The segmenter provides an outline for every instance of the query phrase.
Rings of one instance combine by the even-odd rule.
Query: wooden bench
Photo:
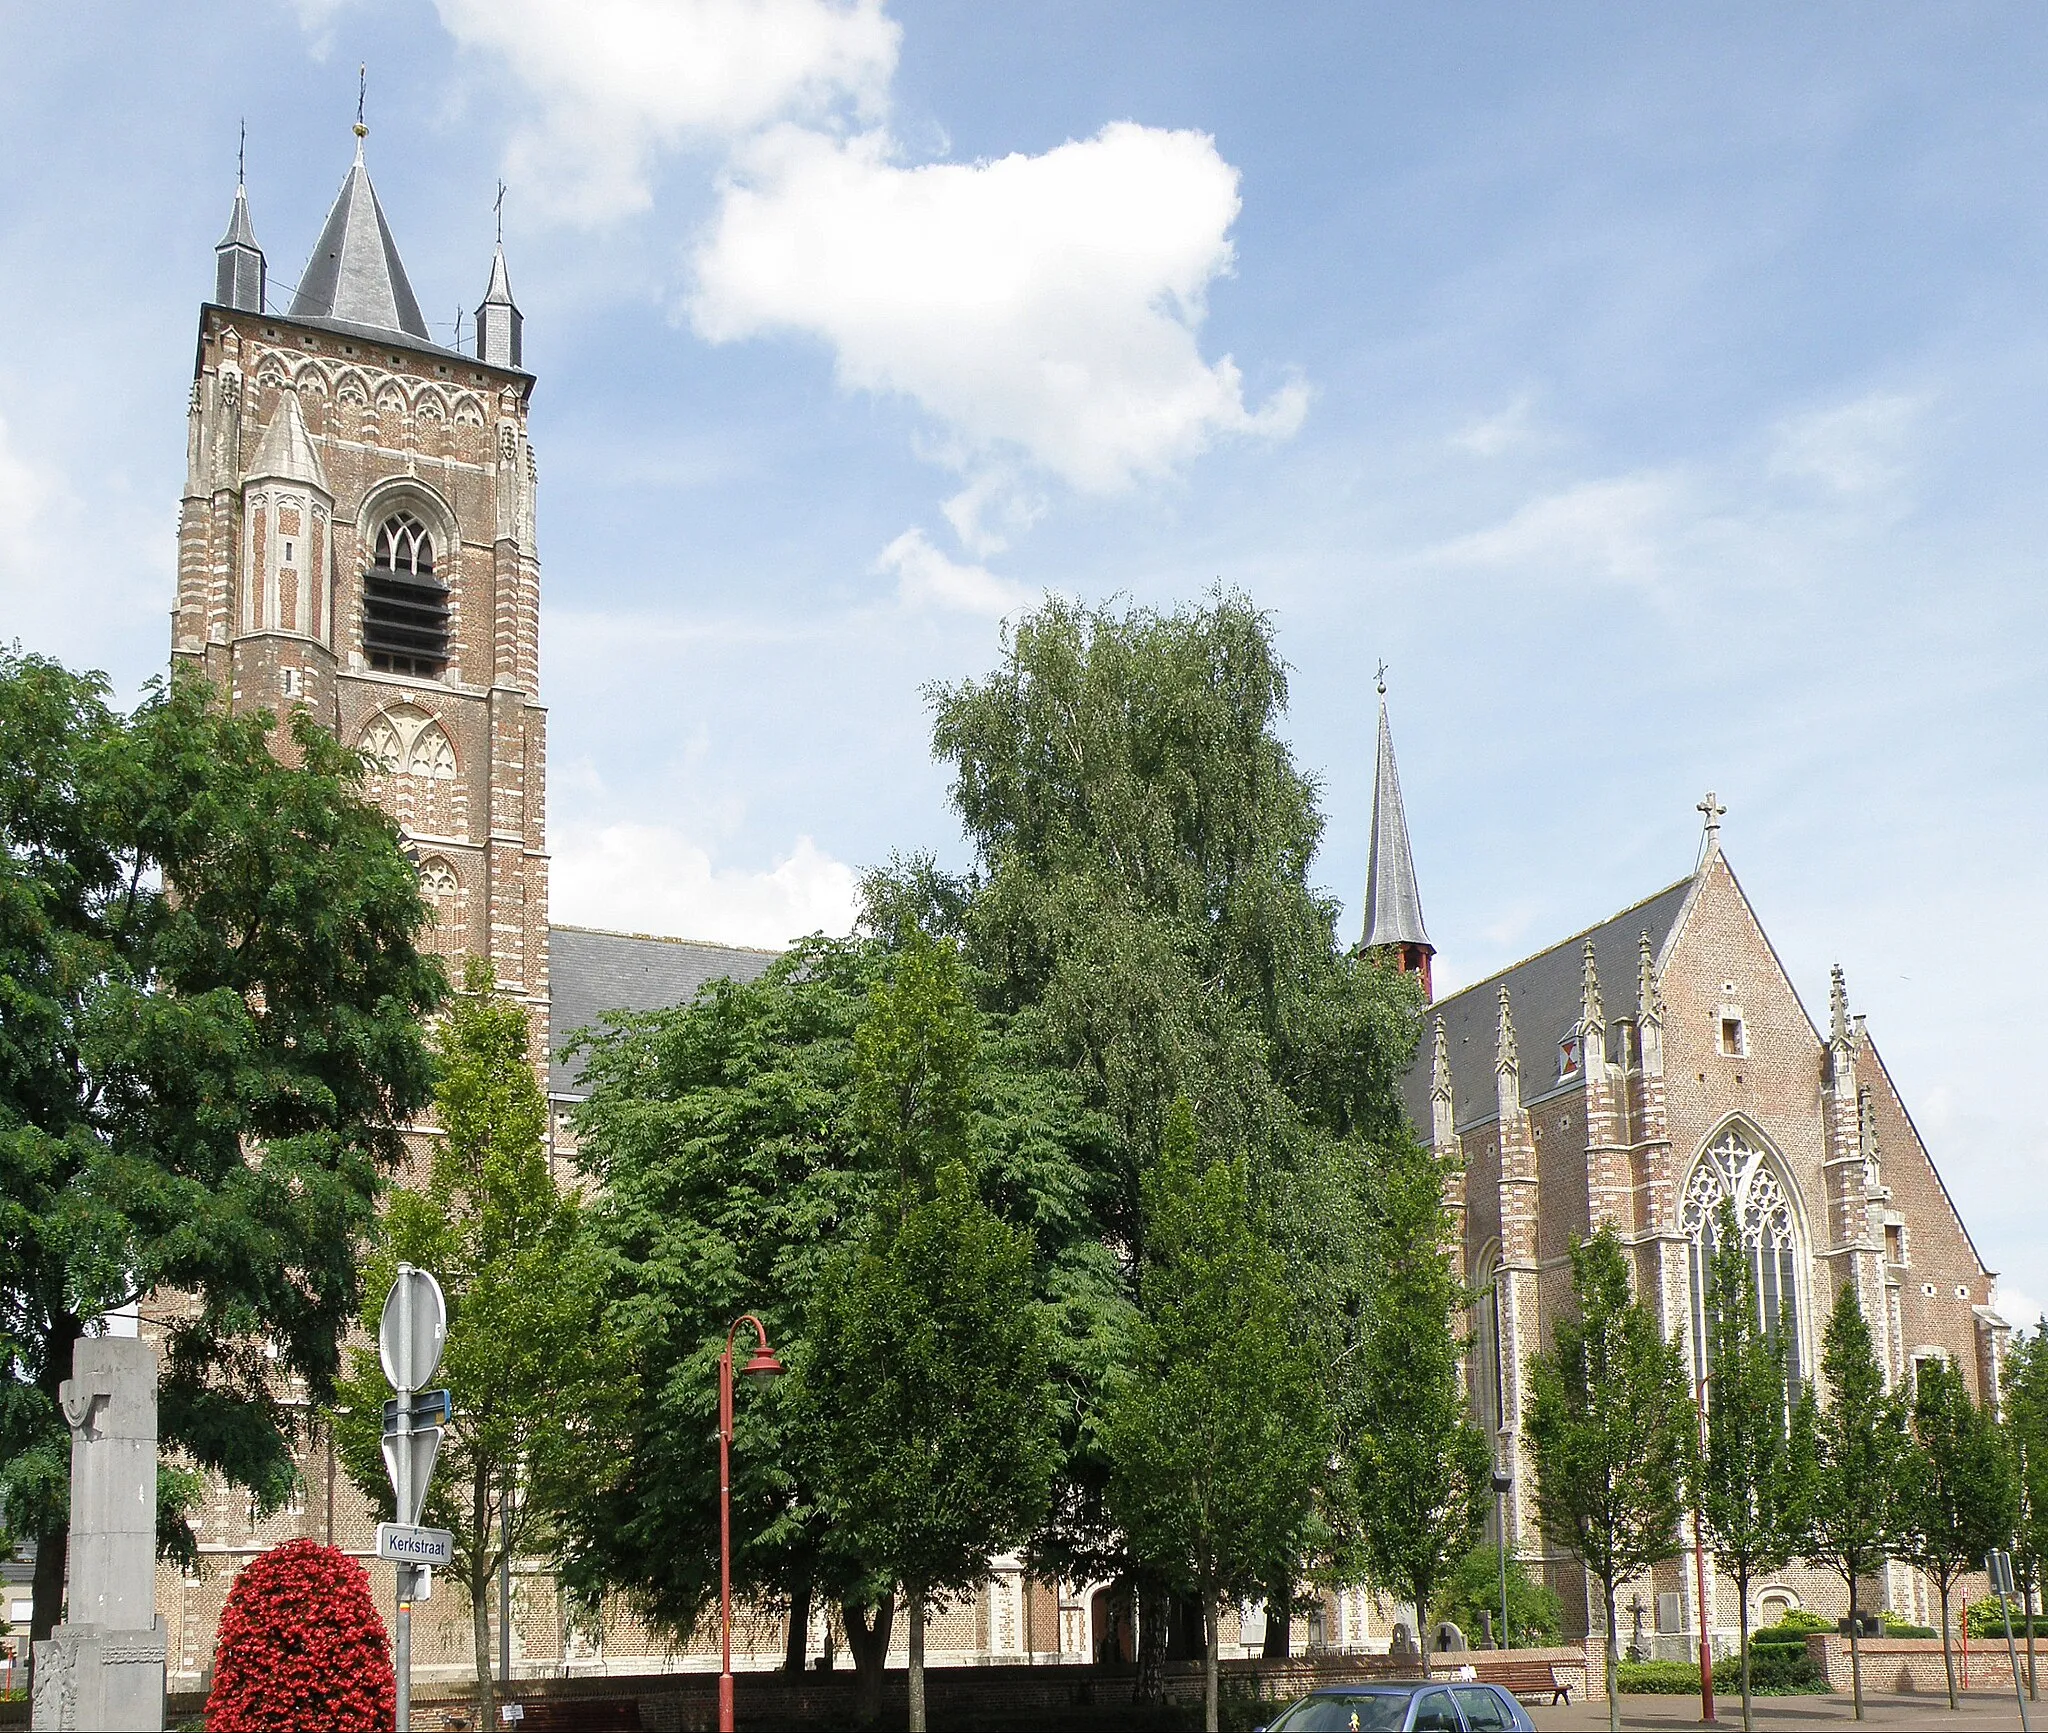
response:
[[[1579,1669],[1566,1663],[1530,1660],[1498,1663],[1480,1670],[1480,1679],[1504,1688],[1519,1699],[1536,1698],[1548,1693],[1553,1705],[1561,1701],[1569,1705],[1574,1683],[1572,1675]]]
[[[501,1721],[494,1733],[640,1733],[642,1723],[638,1699],[591,1699],[565,1698],[525,1701],[523,1719],[507,1725]]]

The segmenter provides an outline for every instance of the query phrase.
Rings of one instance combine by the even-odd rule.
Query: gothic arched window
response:
[[[449,609],[447,588],[435,577],[433,540],[428,529],[412,512],[400,510],[385,520],[375,538],[373,562],[364,579],[363,648],[372,669],[418,676],[437,676],[447,664]]]
[[[1691,1324],[1695,1381],[1705,1380],[1705,1305],[1708,1262],[1714,1250],[1718,1211],[1724,1202],[1732,1203],[1741,1243],[1748,1249],[1761,1323],[1768,1333],[1785,1341],[1788,1377],[1795,1390],[1804,1373],[1801,1357],[1797,1235],[1793,1206],[1782,1179],[1764,1154],[1732,1127],[1702,1155],[1686,1185],[1681,1212],[1681,1226],[1689,1241]]]
[[[1486,1432],[1498,1432],[1505,1425],[1505,1393],[1500,1260],[1497,1252],[1486,1254],[1475,1290],[1473,1311],[1474,1393],[1478,1421]]]

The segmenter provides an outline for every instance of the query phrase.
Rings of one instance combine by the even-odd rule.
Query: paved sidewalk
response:
[[[1891,1733],[1912,1729],[1977,1733],[1981,1730],[2017,1730],[2021,1724],[2014,1696],[1972,1691],[1962,1695],[1962,1709],[1951,1713],[1944,1696],[1865,1694],[1866,1717],[1859,1727]],[[1858,1728],[1849,1694],[1754,1699],[1754,1720],[1758,1733],[1843,1733]],[[1623,1726],[1628,1732],[1701,1728],[1699,1697],[1624,1695],[1621,1699]],[[1551,1707],[1531,1706],[1530,1713],[1541,1733],[1599,1733],[1609,1725],[1605,1701]],[[1729,1733],[1741,1733],[1741,1699],[1716,1696],[1717,1726]],[[2048,1699],[2027,1705],[2033,1728],[2048,1733]]]

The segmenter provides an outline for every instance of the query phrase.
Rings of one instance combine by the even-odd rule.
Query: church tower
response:
[[[499,248],[474,356],[436,343],[424,320],[366,166],[360,123],[355,155],[286,312],[267,305],[265,264],[241,185],[218,256],[214,299],[203,306],[188,427],[188,473],[181,513],[173,666],[203,674],[235,710],[303,710],[376,763],[366,790],[400,825],[439,923],[429,943],[452,962],[473,954],[492,961],[501,990],[528,1003],[540,1063],[548,1033],[548,863],[545,848],[545,714],[538,691],[539,569],[535,541],[536,470],[526,422],[534,378],[522,369],[522,335]]]
[[[1401,972],[1418,974],[1425,1001],[1433,998],[1430,963],[1435,950],[1426,933],[1388,720],[1384,677],[1378,681],[1379,707],[1376,774],[1361,952],[1378,954]]]

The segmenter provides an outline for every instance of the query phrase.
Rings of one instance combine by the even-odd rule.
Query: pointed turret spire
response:
[[[1605,1028],[1604,1008],[1598,975],[1594,940],[1588,938],[1584,944],[1582,962],[1582,1007],[1579,1027],[1582,1033],[1589,1035]]]
[[[1368,877],[1361,948],[1368,951],[1386,947],[1400,971],[1420,974],[1426,1000],[1431,996],[1430,960],[1435,951],[1426,934],[1391,736],[1386,703],[1385,664],[1378,671],[1379,712],[1376,769]]]
[[[497,199],[498,232],[494,259],[485,298],[476,310],[477,358],[491,365],[515,369],[523,367],[523,317],[512,299],[502,243],[502,210],[505,188],[500,182]]]
[[[365,165],[362,141],[368,129],[358,121],[356,157],[332,207],[288,312],[292,318],[326,320],[407,336],[422,342],[432,342]]]
[[[263,438],[245,479],[280,480],[303,483],[332,498],[319,455],[306,426],[296,390],[288,388],[282,392],[277,409],[264,433]]]
[[[242,157],[238,152],[238,180],[234,204],[228,229],[216,248],[216,304],[238,310],[263,312],[267,275],[266,260],[254,237],[244,182]]]
[[[1503,982],[1498,993],[1496,1072],[1501,1078],[1519,1081],[1519,1062],[1518,1043],[1513,1022],[1509,987]]]

